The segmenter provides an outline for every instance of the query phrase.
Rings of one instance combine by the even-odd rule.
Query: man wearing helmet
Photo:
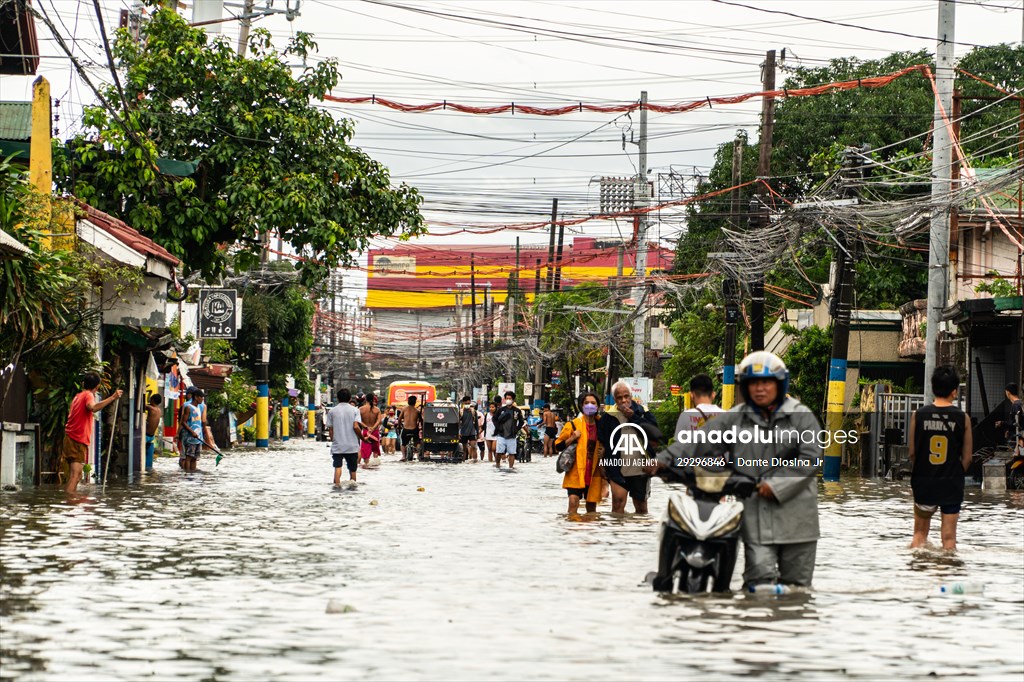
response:
[[[672,467],[696,457],[723,457],[731,467],[758,480],[755,494],[745,500],[742,533],[745,549],[744,583],[746,587],[772,582],[809,587],[812,579],[819,531],[817,501],[817,476],[822,450],[819,438],[820,424],[808,408],[787,394],[789,372],[781,358],[764,351],[757,351],[745,357],[737,369],[737,379],[744,402],[704,424],[700,430],[707,432],[707,439],[681,439],[658,454],[659,468]]]

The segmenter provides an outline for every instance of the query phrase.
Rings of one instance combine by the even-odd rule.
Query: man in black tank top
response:
[[[935,398],[934,403],[918,409],[911,417],[909,431],[909,453],[912,466],[911,482],[914,498],[915,521],[912,548],[925,546],[929,532],[931,517],[941,507],[941,540],[944,549],[955,549],[957,522],[964,495],[964,475],[971,462],[973,446],[970,422],[965,413],[954,405],[960,378],[952,367],[937,367],[931,379],[932,388]]]

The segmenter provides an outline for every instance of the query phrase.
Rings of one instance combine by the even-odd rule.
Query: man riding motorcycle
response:
[[[758,481],[757,492],[745,500],[742,533],[745,549],[744,587],[776,582],[790,585],[809,586],[813,576],[819,528],[817,502],[817,478],[822,449],[819,439],[820,425],[811,411],[797,400],[788,396],[789,372],[781,359],[765,351],[757,351],[744,358],[736,371],[743,402],[705,424],[701,429],[707,436],[704,443],[696,437],[683,437],[658,454],[659,468],[694,466],[693,462],[716,458]]]

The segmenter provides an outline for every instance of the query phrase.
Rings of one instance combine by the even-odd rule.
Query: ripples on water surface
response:
[[[330,462],[325,445],[299,441],[268,453],[231,454],[216,470],[210,457],[200,462],[211,471],[187,477],[167,458],[140,485],[85,488],[89,496],[75,506],[53,488],[0,496],[0,673],[10,680],[216,680],[291,679],[670,679],[754,676],[794,679],[959,676],[1020,681],[1024,672],[1024,499],[968,491],[956,556],[907,550],[912,526],[909,485],[845,480],[840,493],[821,492],[822,534],[813,594],[776,597],[720,596],[658,598],[640,580],[655,565],[656,519],[648,517],[565,518],[565,495],[551,460],[522,464],[511,473],[480,464],[445,465],[386,462],[380,470],[361,473],[362,484],[353,492],[330,489]],[[986,583],[985,596],[937,596],[939,584],[964,579]],[[667,488],[656,481],[650,509],[663,510]],[[325,613],[330,600],[352,607],[347,613]]]

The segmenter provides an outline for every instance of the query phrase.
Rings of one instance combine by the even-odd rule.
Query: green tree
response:
[[[784,354],[783,358],[790,372],[790,383],[789,392],[795,396],[821,419],[823,415],[828,381],[828,371],[832,345],[832,326],[824,329],[814,326],[799,330],[787,324],[782,329],[795,337]]]
[[[52,454],[62,433],[71,400],[80,389],[84,372],[104,369],[87,341],[98,323],[100,307],[90,304],[100,292],[103,272],[127,282],[141,282],[141,274],[128,268],[111,268],[93,260],[86,248],[49,248],[44,242],[45,234],[61,231],[58,220],[73,209],[67,201],[36,194],[28,183],[24,169],[13,164],[11,158],[0,158],[0,228],[31,250],[28,254],[9,259],[0,259],[0,404],[6,399],[13,375],[8,369],[19,365],[29,377],[33,394],[31,420],[40,424],[46,451]]]
[[[605,366],[609,342],[595,339],[594,335],[622,324],[624,316],[611,313],[603,313],[591,311],[581,312],[574,310],[573,306],[599,307],[610,302],[609,290],[602,285],[586,283],[560,292],[541,294],[532,314],[548,317],[541,334],[540,347],[546,352],[556,354],[553,367],[561,369],[564,384],[563,391],[570,391],[571,377],[578,371],[585,373]],[[567,394],[559,393],[558,397],[565,402]]]
[[[781,98],[776,107],[771,168],[773,189],[786,196],[799,197],[840,167],[839,153],[846,147],[867,145],[879,151],[873,156],[907,174],[908,184],[872,188],[871,199],[884,200],[929,192],[928,184],[910,182],[914,176],[927,176],[930,170],[930,146],[934,101],[931,86],[923,75],[909,74],[877,89],[859,88],[806,97]],[[958,73],[956,88],[964,93],[961,139],[973,166],[1005,165],[1017,133],[1015,122],[1020,113],[1015,99],[999,104],[968,99],[973,96],[1000,96],[995,88]],[[871,244],[872,256],[861,260],[857,267],[858,306],[865,308],[893,308],[908,300],[922,297],[926,288],[926,261],[921,253]],[[721,249],[721,228],[728,223],[732,204],[729,193],[690,204],[688,211],[688,232],[678,241],[675,272],[699,272],[705,268],[707,252]],[[801,243],[791,245],[792,254],[767,275],[768,283],[817,297],[819,285],[827,281],[833,243],[820,229],[807,231]],[[792,69],[783,86],[792,89],[885,74],[932,61],[930,53],[924,51],[896,52],[878,60],[836,59],[821,67]],[[998,45],[974,48],[960,60],[959,67],[1012,93],[1024,86],[1024,46]],[[720,144],[713,167],[697,192],[709,193],[731,187],[732,141]],[[744,151],[743,178],[754,178],[757,148],[749,144]],[[764,188],[743,188],[739,205],[746,211],[750,192],[764,193]]]
[[[260,232],[273,231],[307,258],[300,266],[306,284],[317,282],[329,268],[351,262],[351,253],[365,251],[372,236],[413,236],[423,231],[419,193],[404,184],[392,188],[387,169],[350,143],[354,124],[314,105],[340,81],[336,60],[328,58],[293,75],[289,62],[304,61],[317,48],[310,35],[298,32],[281,54],[274,52],[267,30],[252,31],[249,59],[240,58],[224,38],[210,39],[203,30],[190,27],[174,10],[160,8],[143,27],[141,40],[135,42],[124,29],[118,33],[113,53],[123,69],[124,100],[112,85],[105,92],[108,102],[123,103],[116,114],[102,107],[85,107],[83,118],[85,132],[70,141],[67,161],[54,172],[61,186],[95,206],[125,219],[183,260],[187,267],[212,277],[228,265],[228,249],[239,255],[243,270],[258,258]],[[186,177],[163,174],[158,158],[191,162],[196,170]]]
[[[670,324],[670,331],[676,343],[670,350],[671,357],[664,362],[664,376],[666,384],[686,387],[695,375],[703,373],[714,377],[718,368],[722,366],[725,322],[724,311],[716,302],[713,296],[708,294],[691,307],[683,309],[677,319]],[[737,347],[742,349],[742,340],[738,340]]]
[[[260,356],[259,345],[264,334],[271,345],[271,359],[269,377],[271,391],[277,396],[286,390],[286,377],[292,375],[299,390],[308,393],[312,391],[305,364],[310,354],[313,340],[311,328],[315,307],[305,286],[293,281],[267,285],[254,285],[243,292],[242,324],[232,345],[236,351],[238,365],[254,375]]]

